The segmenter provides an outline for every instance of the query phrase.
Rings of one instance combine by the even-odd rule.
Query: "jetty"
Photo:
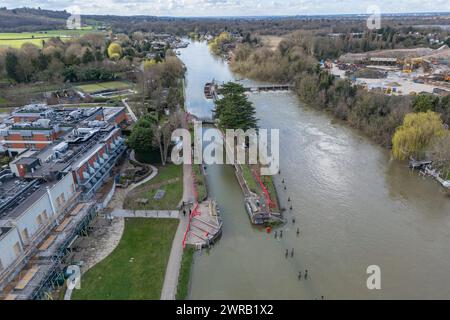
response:
[[[450,180],[447,180],[441,177],[441,173],[432,167],[432,161],[427,160],[419,161],[412,159],[409,162],[409,167],[413,169],[419,170],[420,174],[424,176],[430,176],[432,177],[439,182],[446,191],[446,193],[450,195]]]
[[[421,161],[416,160],[412,159],[409,162],[409,167],[413,169],[422,169],[432,164],[432,161],[425,160]]]
[[[189,226],[189,230],[186,236],[186,243],[193,245],[198,249],[209,247],[216,242],[221,235],[222,229],[222,220],[220,216],[220,211],[215,201],[208,200],[199,204],[197,208],[193,211]]]

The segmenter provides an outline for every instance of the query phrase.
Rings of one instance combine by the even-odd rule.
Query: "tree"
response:
[[[223,44],[230,42],[232,40],[231,35],[227,32],[221,32],[219,36],[215,37],[209,44],[209,47],[211,51],[215,54],[220,54]]]
[[[447,131],[444,135],[437,137],[433,138],[431,142],[431,158],[433,161],[433,167],[441,171],[444,179],[450,180],[450,132]]]
[[[436,96],[428,94],[423,94],[416,96],[414,100],[413,101],[413,108],[414,112],[427,112],[428,110],[435,111],[437,106],[439,102],[439,98]]]
[[[422,112],[418,113],[410,113],[405,116],[403,123],[396,131],[393,137],[392,142],[393,147],[392,150],[393,155],[396,159],[403,160],[409,157],[423,157],[425,149],[429,147],[431,140],[443,136],[446,132],[439,114],[428,110],[426,113]]]
[[[20,77],[18,69],[18,57],[12,52],[8,52],[6,53],[5,62],[5,69],[8,77],[15,80],[15,81],[20,82]]]
[[[157,121],[150,115],[145,115],[137,121],[132,130],[130,135],[127,140],[127,145],[134,149],[138,153],[148,152],[154,150],[154,146],[153,142],[155,133],[154,132],[154,126]]]
[[[154,134],[152,128],[148,128],[139,126],[135,126],[127,140],[127,145],[133,149],[138,153],[148,152],[154,149],[153,146],[152,141]]]
[[[247,98],[244,87],[238,83],[229,82],[223,86],[221,93],[224,97],[216,101],[215,116],[219,121],[219,126],[223,129],[238,129],[247,130],[253,128],[257,128],[257,120],[255,116],[255,110],[253,105]]]
[[[160,152],[161,162],[164,166],[167,162],[169,149],[172,143],[171,139],[172,137],[172,133],[175,129],[179,128],[181,124],[182,114],[180,113],[173,113],[167,120],[159,124],[154,124],[153,127],[154,136],[153,137],[153,143],[155,147],[159,148]]]
[[[92,52],[89,48],[87,48],[84,53],[82,57],[82,63],[86,64],[91,62],[95,60],[95,58]]]
[[[116,42],[114,42],[110,44],[107,50],[108,56],[109,58],[113,60],[117,60],[121,58],[122,56],[122,49],[120,44]]]

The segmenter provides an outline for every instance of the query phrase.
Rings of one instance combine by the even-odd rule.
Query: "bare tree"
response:
[[[182,116],[182,112],[177,112],[170,115],[167,120],[159,124],[154,125],[153,130],[154,134],[153,141],[154,145],[159,148],[160,152],[161,162],[164,166],[167,162],[169,149],[172,142],[171,140],[172,132],[181,126]]]

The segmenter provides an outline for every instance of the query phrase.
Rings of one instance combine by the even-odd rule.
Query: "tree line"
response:
[[[378,143],[387,147],[392,147],[394,134],[401,128],[407,115],[431,112],[436,114],[439,119],[440,125],[434,122],[426,123],[425,128],[444,126],[450,124],[450,96],[440,97],[429,94],[420,94],[416,96],[390,96],[380,92],[368,91],[364,88],[352,85],[351,81],[336,78],[328,72],[320,68],[318,61],[323,55],[322,51],[308,45],[317,41],[311,42],[309,33],[297,32],[284,39],[274,51],[264,47],[253,47],[247,44],[239,45],[236,49],[231,64],[232,70],[247,77],[259,80],[294,84],[294,90],[301,100],[313,107],[330,112],[336,117],[345,121],[353,127],[361,130]],[[394,153],[400,160],[405,158],[399,156],[401,152],[407,157],[428,158],[450,164],[450,157],[446,158],[443,154],[446,145],[450,146],[449,135],[441,135],[441,131],[437,130],[426,134],[427,138],[420,143],[412,142],[413,147],[409,148],[401,147],[402,151]]]
[[[105,35],[92,33],[84,36],[78,39],[63,41],[59,38],[53,38],[43,41],[42,49],[31,43],[24,43],[19,49],[9,48],[0,49],[0,74],[3,78],[6,77],[18,83],[26,83],[38,81],[57,82],[72,81],[111,80],[115,78],[117,73],[125,71],[130,69],[130,62],[125,60],[117,61],[111,61],[108,57],[107,48],[108,44],[105,39]]]

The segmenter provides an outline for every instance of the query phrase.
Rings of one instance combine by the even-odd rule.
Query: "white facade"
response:
[[[11,228],[0,235],[0,276],[4,270],[11,265],[19,258],[21,253],[23,252],[23,248],[16,228]]]
[[[5,224],[13,228],[6,233],[0,235],[0,259],[1,263],[0,270],[0,281],[2,278],[2,271],[6,271],[7,268],[13,264],[18,257],[18,249],[21,252],[31,245],[37,246],[42,239],[51,231],[52,227],[59,216],[64,210],[69,201],[71,201],[76,192],[75,185],[72,174],[68,173],[60,180],[50,187],[42,187],[46,190],[39,190],[42,194],[39,198],[20,214],[14,217],[6,218]],[[16,244],[19,243],[20,249]]]

